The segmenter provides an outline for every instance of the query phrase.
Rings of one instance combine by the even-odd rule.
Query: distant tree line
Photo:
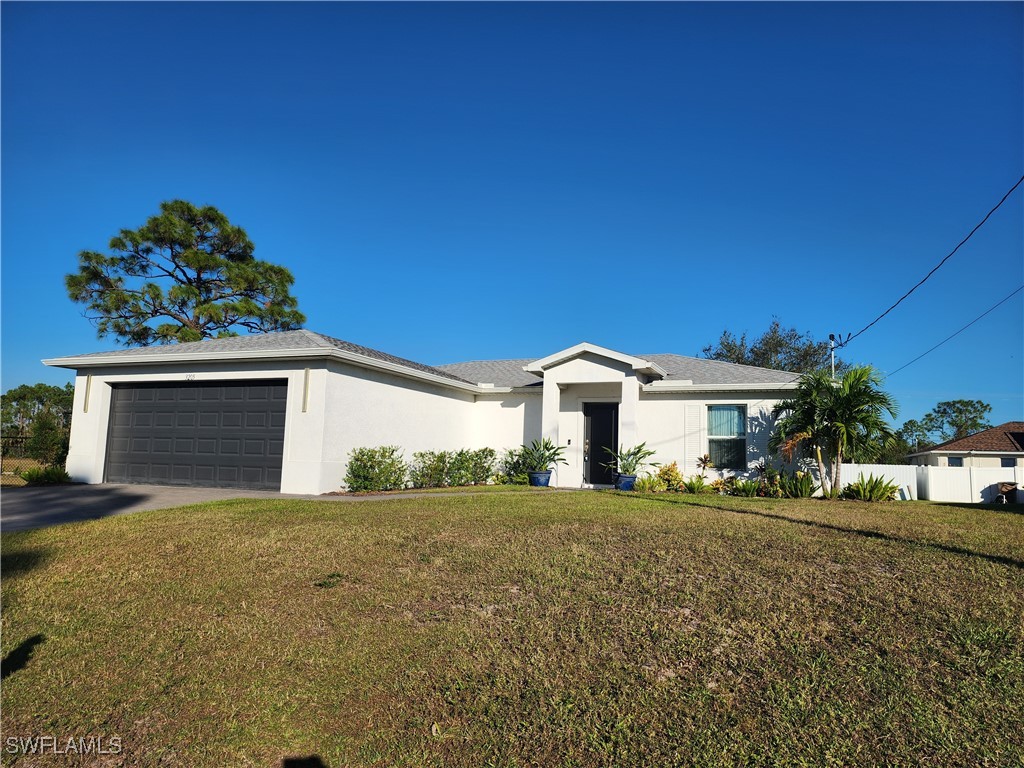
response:
[[[68,449],[74,391],[74,384],[68,383],[62,387],[38,383],[31,385],[21,385],[5,392],[0,398],[0,434],[2,434],[3,452],[7,455],[16,450],[47,465],[62,465],[66,459]]]

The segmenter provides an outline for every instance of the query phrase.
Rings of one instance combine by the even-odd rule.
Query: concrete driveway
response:
[[[210,501],[238,498],[282,498],[303,499],[320,498],[315,496],[288,495],[269,491],[254,491],[208,488],[194,488],[123,484],[83,485],[70,485],[35,487],[5,487],[0,492],[0,530],[15,531],[156,509],[160,509]]]

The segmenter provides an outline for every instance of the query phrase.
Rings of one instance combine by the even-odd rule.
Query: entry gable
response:
[[[542,377],[546,371],[564,364],[572,360],[585,356],[596,362],[605,361],[605,364],[612,364],[617,368],[625,366],[637,373],[660,379],[666,375],[666,371],[656,363],[586,342],[581,343],[558,352],[524,366],[523,370]]]

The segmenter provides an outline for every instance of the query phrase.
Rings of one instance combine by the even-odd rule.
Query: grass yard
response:
[[[1006,511],[910,502],[877,505],[686,496],[638,497],[612,493],[497,494],[358,502],[243,500],[126,516],[3,537],[3,765],[251,766],[411,766],[1024,765],[1024,513]],[[112,756],[21,756],[10,753],[10,738],[39,736],[120,738],[123,752]]]

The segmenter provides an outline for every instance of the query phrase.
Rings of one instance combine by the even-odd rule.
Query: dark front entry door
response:
[[[618,403],[583,403],[585,423],[584,460],[584,477],[586,483],[612,485],[615,481],[615,472],[603,465],[614,460],[606,449],[617,451]]]

